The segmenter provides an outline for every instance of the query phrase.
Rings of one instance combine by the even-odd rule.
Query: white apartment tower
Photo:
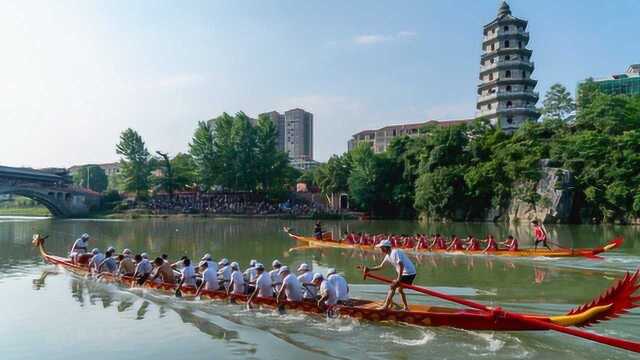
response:
[[[532,51],[527,48],[530,33],[526,32],[528,21],[514,17],[508,4],[504,0],[498,11],[497,18],[490,23],[484,26],[483,51],[479,78],[481,82],[478,87],[477,117],[488,118],[493,125],[509,132],[516,130],[526,121],[536,121],[540,115],[536,108],[539,95],[534,91],[537,81],[530,78],[534,68],[534,64],[531,60]]]

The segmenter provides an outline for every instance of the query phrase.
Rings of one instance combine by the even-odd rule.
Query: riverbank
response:
[[[158,213],[142,209],[136,209],[130,210],[114,212],[105,212],[92,214],[91,218],[126,219],[135,219],[158,218],[166,219],[171,218],[237,218],[241,219],[244,218],[250,219],[255,218],[278,219],[283,219],[292,220],[296,219],[307,220],[313,219],[322,220],[355,220],[360,218],[360,213],[350,212],[331,214],[320,214],[296,215],[280,213],[270,214],[250,214],[216,213],[172,213],[168,212]]]
[[[43,207],[29,207],[25,208],[19,207],[9,207],[5,208],[0,208],[0,216],[24,216],[43,217],[47,217],[52,215],[49,210]]]

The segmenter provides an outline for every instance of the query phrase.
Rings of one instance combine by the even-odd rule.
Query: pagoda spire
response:
[[[510,7],[506,1],[502,1],[502,3],[498,11],[498,18],[501,18],[508,15],[511,15],[511,11]]]

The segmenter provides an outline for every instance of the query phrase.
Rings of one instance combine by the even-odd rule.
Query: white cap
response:
[[[254,265],[255,269],[265,270],[264,269],[264,265],[262,263],[258,263],[258,262]]]
[[[100,252],[98,248],[95,248],[91,251],[93,255],[94,253],[94,255],[99,253]]]
[[[282,274],[284,272],[289,272],[289,270],[288,266],[283,266],[279,269],[278,274]]]
[[[90,238],[90,235],[87,233],[85,233],[81,235],[81,238],[85,240]]]
[[[310,268],[308,264],[304,263],[300,265],[297,270],[299,272],[306,271],[310,271]]]
[[[111,252],[109,251],[114,252],[115,252],[115,248],[110,246],[110,247],[107,248],[106,252]]]
[[[202,265],[205,264],[203,265],[208,266],[208,262],[204,260],[202,261],[200,261],[198,265],[200,267],[204,266]]]
[[[212,258],[212,256],[208,253],[207,253],[200,259],[203,260],[211,260]]]
[[[220,260],[219,265],[224,266],[228,265],[229,264],[229,260],[226,258],[224,258]]]
[[[329,268],[327,271],[327,276],[334,274],[336,274],[336,269],[334,268]]]
[[[249,265],[249,266],[254,267],[255,267],[256,263],[257,265],[257,260],[254,259],[250,260]]]
[[[148,259],[148,254],[145,252],[144,251],[141,255],[142,258]]]
[[[230,265],[232,269],[234,269],[238,270],[239,268],[239,263],[235,262],[232,262]]]
[[[316,273],[313,275],[312,282],[318,281],[316,280],[323,280],[323,275],[320,273]]]
[[[387,247],[391,248],[392,246],[390,241],[386,239],[384,240],[383,240],[374,247],[378,248],[383,247]]]
[[[122,255],[131,255],[132,253],[133,252],[129,249],[127,248],[125,249],[124,249],[122,253],[124,254]]]
[[[272,263],[272,267],[281,266],[283,265],[279,262],[280,261],[276,259],[276,261],[275,259]]]

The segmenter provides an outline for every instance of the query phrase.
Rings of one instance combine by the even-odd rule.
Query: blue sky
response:
[[[418,1],[82,1],[0,2],[0,80],[0,164],[19,166],[64,166],[92,162],[109,162],[117,159],[114,149],[120,131],[130,126],[139,131],[152,151],[185,152],[197,121],[242,110],[254,117],[260,112],[302,107],[315,114],[315,158],[322,161],[334,153],[342,153],[351,134],[364,129],[399,123],[470,117],[474,112],[483,26],[496,16],[499,0]],[[632,0],[536,0],[511,0],[513,14],[528,20],[539,91],[543,94],[550,85],[558,81],[573,91],[578,81],[590,76],[604,76],[624,71],[630,63],[640,63],[638,17],[640,1]]]

